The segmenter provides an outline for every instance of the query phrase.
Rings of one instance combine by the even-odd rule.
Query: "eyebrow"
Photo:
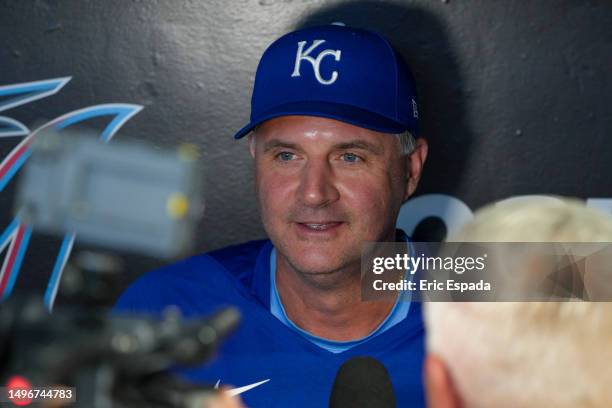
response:
[[[359,149],[368,151],[376,155],[380,155],[383,154],[383,148],[377,145],[363,140],[359,139],[341,143],[334,145],[334,149],[340,150],[351,149]]]
[[[296,150],[300,150],[298,145],[294,143],[284,142],[278,139],[273,139],[268,141],[263,145],[263,151],[266,152],[273,149],[278,148],[287,148]]]
[[[368,151],[376,155],[380,155],[383,154],[383,148],[375,144],[363,140],[357,139],[335,144],[332,148],[335,150],[359,149]],[[263,147],[264,152],[277,148],[287,148],[297,150],[301,150],[298,144],[286,142],[284,142],[278,139],[273,139],[266,142]]]

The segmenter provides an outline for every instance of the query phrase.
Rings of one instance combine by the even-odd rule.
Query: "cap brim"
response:
[[[323,117],[340,121],[368,129],[385,133],[401,133],[410,129],[405,125],[388,117],[365,110],[358,107],[330,102],[318,102],[308,101],[306,102],[294,102],[287,104],[281,105],[261,115],[237,132],[234,136],[235,139],[239,139],[251,132],[255,127],[266,121],[277,117],[293,115],[297,115]]]

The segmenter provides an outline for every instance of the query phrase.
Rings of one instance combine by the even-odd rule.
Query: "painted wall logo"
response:
[[[99,135],[103,142],[109,142],[116,133],[125,123],[142,109],[141,105],[116,103],[95,105],[70,112],[54,119],[33,130],[17,120],[4,116],[0,116],[0,138],[15,137],[23,137],[22,141],[0,162],[0,193],[27,160],[31,153],[31,145],[35,138],[46,130],[61,130],[93,118],[108,117],[109,122]],[[0,236],[0,253],[7,249],[0,271],[0,302],[10,296],[18,276],[21,264],[27,249],[32,229],[17,216],[9,225]],[[31,82],[0,86],[0,113],[56,94],[70,81],[71,76]],[[49,310],[52,309],[62,273],[76,237],[76,233],[66,233],[61,245],[45,292],[44,301]]]
[[[408,200],[401,208],[396,225],[417,240],[430,241],[440,241],[458,230],[466,223],[472,220],[474,216],[472,209],[459,198],[445,194],[426,194]],[[439,235],[423,237],[416,233],[421,223],[429,219],[438,219],[444,224],[443,232],[433,228]],[[585,205],[603,212],[612,216],[612,198],[605,197],[585,198]],[[527,195],[523,196],[514,196],[496,202],[497,206],[507,202],[541,200],[560,200],[554,196],[540,195]]]

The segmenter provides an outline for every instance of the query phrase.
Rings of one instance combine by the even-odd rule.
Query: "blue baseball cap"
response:
[[[387,40],[375,32],[338,25],[329,25],[306,28],[286,34],[270,45],[261,57],[256,73],[252,97],[250,122],[235,134],[236,139],[243,137],[260,124],[272,118],[289,115],[317,116],[334,119],[372,130],[388,133],[400,133],[406,131],[418,136],[418,110],[415,85],[409,68]]]

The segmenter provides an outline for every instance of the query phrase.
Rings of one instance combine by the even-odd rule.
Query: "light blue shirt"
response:
[[[404,291],[398,296],[392,309],[383,322],[367,336],[357,339],[349,341],[334,341],[313,335],[295,325],[288,317],[282,304],[276,285],[276,251],[274,247],[270,254],[270,312],[284,324],[304,337],[316,345],[333,353],[340,353],[369,340],[384,332],[406,318],[410,309],[411,302],[411,291]],[[412,253],[412,244],[408,242],[410,253]]]

